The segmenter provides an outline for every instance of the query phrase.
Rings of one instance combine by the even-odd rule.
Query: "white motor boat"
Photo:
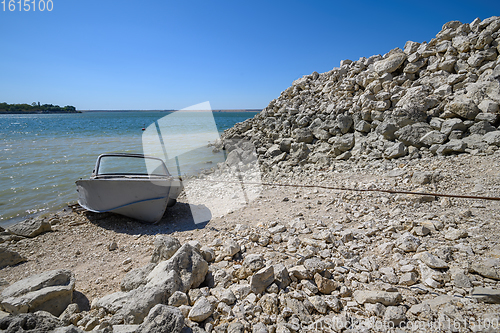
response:
[[[161,219],[167,207],[172,207],[183,188],[182,179],[171,176],[165,164],[161,159],[140,154],[129,154],[114,153],[110,154],[101,154],[97,159],[95,167],[90,178],[86,180],[81,179],[76,181],[79,205],[90,211],[99,213],[112,212],[150,223],[155,223]]]

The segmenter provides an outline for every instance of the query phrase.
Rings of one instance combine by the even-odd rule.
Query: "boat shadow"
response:
[[[205,228],[212,218],[212,214],[209,208],[203,205],[190,205],[184,202],[178,202],[172,207],[167,208],[165,213],[160,221],[154,224],[144,223],[134,219],[113,213],[106,213],[100,214],[87,211],[84,213],[90,222],[100,227],[108,230],[112,230],[118,233],[123,233],[133,235],[144,235],[167,234],[175,232],[181,232]]]

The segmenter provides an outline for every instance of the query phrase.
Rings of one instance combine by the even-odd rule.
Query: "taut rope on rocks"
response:
[[[363,188],[356,188],[340,187],[320,185],[289,184],[275,183],[268,183],[264,182],[260,183],[256,182],[247,182],[225,181],[219,181],[203,179],[203,181],[223,183],[237,183],[243,185],[253,185],[274,186],[285,187],[308,188],[319,188],[331,190],[346,191],[369,192],[378,192],[396,194],[405,194],[427,196],[446,197],[450,198],[471,199],[481,200],[496,201],[500,201],[500,197],[479,196],[465,195],[456,194],[438,193],[417,192],[393,189]]]

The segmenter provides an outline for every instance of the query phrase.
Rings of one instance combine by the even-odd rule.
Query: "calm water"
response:
[[[204,168],[209,168],[224,159],[223,153],[215,154],[206,145],[200,149],[200,143],[193,138],[206,138],[206,120],[195,112],[183,114],[183,118],[172,118],[168,112],[93,112],[78,114],[22,115],[0,115],[0,198],[0,224],[9,224],[27,215],[60,208],[77,200],[75,180],[89,177],[99,154],[114,152],[143,153],[151,154],[143,151],[143,133],[149,132],[152,127],[143,132],[141,127],[153,125],[157,120],[161,125],[161,133],[170,141],[182,143],[181,152],[192,150],[179,159],[181,174],[193,174]],[[219,133],[237,123],[252,117],[258,113],[250,112],[214,112],[213,116]],[[165,142],[169,157],[173,158],[172,142]],[[170,172],[177,175],[177,166],[167,163]]]

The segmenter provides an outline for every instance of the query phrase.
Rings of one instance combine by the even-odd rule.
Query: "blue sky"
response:
[[[16,0],[16,11],[11,12],[0,3],[0,102],[15,103],[29,103],[36,102],[75,106],[79,109],[179,109],[209,100],[213,109],[264,108],[296,79],[313,71],[324,72],[338,66],[342,59],[357,59],[387,52],[396,47],[403,48],[407,39],[419,42],[431,40],[446,22],[452,20],[470,23],[477,17],[483,19],[500,13],[500,1],[293,1],[243,1],[95,0],[52,0],[53,10],[22,12]]]

